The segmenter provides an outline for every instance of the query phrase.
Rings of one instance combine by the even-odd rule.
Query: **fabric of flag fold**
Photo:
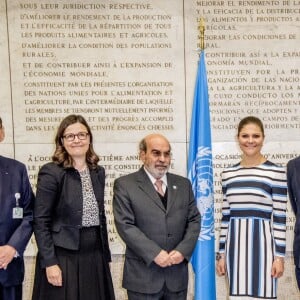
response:
[[[190,133],[190,138],[188,160],[188,176],[192,184],[197,206],[201,214],[201,231],[195,248],[193,254],[191,262],[195,273],[195,300],[216,300],[215,271],[215,255],[214,222],[213,183],[213,176],[211,138],[210,117],[207,78],[205,62],[205,53],[201,50],[198,66],[194,95]]]

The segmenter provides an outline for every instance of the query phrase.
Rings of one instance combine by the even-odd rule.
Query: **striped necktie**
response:
[[[164,196],[164,192],[162,188],[162,184],[163,184],[162,180],[157,179],[155,183],[154,183],[157,189],[157,191],[162,197]]]

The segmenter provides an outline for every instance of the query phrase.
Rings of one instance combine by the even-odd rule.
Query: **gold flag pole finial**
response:
[[[199,23],[200,39],[200,50],[203,51],[205,46],[204,45],[204,40],[205,24],[204,19],[205,18],[201,17]]]

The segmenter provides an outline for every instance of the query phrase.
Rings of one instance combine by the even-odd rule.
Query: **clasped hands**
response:
[[[167,251],[163,250],[161,250],[159,254],[154,258],[154,262],[159,266],[163,268],[171,266],[177,264],[181,263],[184,259],[184,257],[180,252],[176,250],[172,250],[172,251],[168,253]]]

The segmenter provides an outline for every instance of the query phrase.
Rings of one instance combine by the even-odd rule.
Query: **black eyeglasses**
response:
[[[89,133],[85,132],[80,132],[76,134],[70,133],[63,136],[64,139],[69,142],[74,141],[76,136],[80,140],[86,140],[89,135]]]

